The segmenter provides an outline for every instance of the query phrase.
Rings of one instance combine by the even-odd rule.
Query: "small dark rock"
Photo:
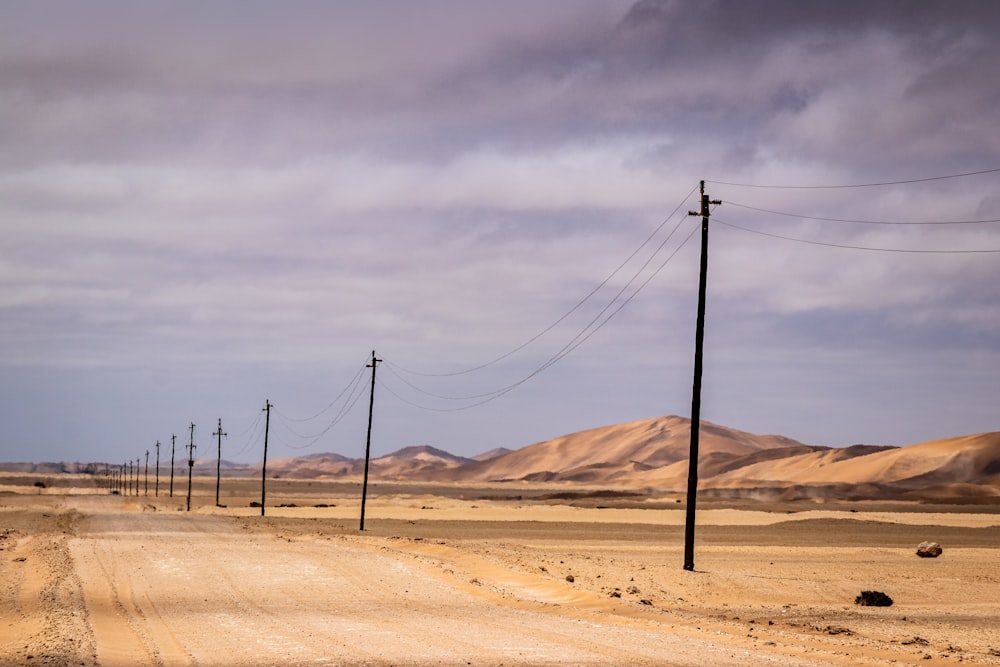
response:
[[[878,591],[862,591],[862,593],[856,597],[855,604],[865,606],[870,606],[887,607],[892,605],[894,600],[885,593]]]
[[[571,574],[567,574],[569,575],[566,575],[565,580],[570,583],[572,583],[575,581],[575,577]]]

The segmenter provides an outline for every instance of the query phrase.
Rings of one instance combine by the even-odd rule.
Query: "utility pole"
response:
[[[701,250],[698,305],[691,417],[689,459],[686,511],[684,559],[683,570],[694,571],[694,544],[696,501],[698,480],[699,439],[705,315],[705,308],[708,264],[708,238],[710,205],[721,205],[721,200],[710,200],[705,191],[705,183],[703,179],[700,183],[701,205],[700,212],[689,212],[689,215],[700,215],[702,219]]]
[[[131,491],[131,462],[130,460],[125,464],[123,464],[123,481],[125,482],[124,495],[129,495]]]
[[[366,501],[369,473],[370,450],[375,384],[376,365],[382,360],[376,358],[374,349],[372,352],[372,363],[366,366],[372,368],[369,417],[367,435],[362,497],[361,504],[360,527],[360,531],[364,531]]]
[[[159,497],[158,496],[159,463],[160,441],[156,441],[156,446],[155,444],[156,452],[156,457],[155,480],[155,496]]]
[[[141,458],[137,457],[135,467],[135,474],[134,478],[135,482],[135,495],[138,496],[139,494],[139,484],[138,473],[140,465],[140,459]]]
[[[175,449],[176,435],[172,433],[171,467],[170,470],[170,479],[169,496],[173,498],[174,480],[175,454]]]
[[[188,447],[188,463],[189,469],[187,499],[187,511],[190,512],[191,499],[192,477],[194,461],[194,456],[195,446],[193,442],[193,436],[195,425],[192,421],[190,425],[190,441]]]
[[[217,432],[211,434],[218,437],[218,447],[217,470],[216,501],[216,506],[219,506],[221,471],[221,438],[228,435],[222,431],[221,417],[219,418]]]
[[[266,399],[264,411],[266,412],[264,442],[264,451],[262,467],[261,503],[261,517],[265,516],[266,484],[266,468],[269,427],[269,420],[270,410],[273,405]]]
[[[144,483],[144,495],[148,497],[148,466],[149,450],[147,449],[145,453]]]

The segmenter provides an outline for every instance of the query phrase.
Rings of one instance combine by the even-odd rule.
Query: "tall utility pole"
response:
[[[700,215],[702,219],[701,250],[698,307],[696,330],[696,344],[694,366],[690,435],[689,461],[686,512],[684,559],[683,570],[694,571],[694,537],[698,473],[700,417],[706,292],[708,263],[708,235],[710,211],[710,205],[720,205],[720,200],[710,200],[705,191],[705,181],[700,181],[701,205],[700,212],[689,212],[689,215]]]
[[[190,441],[188,447],[188,463],[189,469],[187,499],[187,511],[190,511],[191,499],[192,477],[194,461],[194,456],[195,446],[193,442],[193,436],[195,425],[192,421],[190,425]]]
[[[170,471],[170,479],[169,496],[173,498],[174,480],[175,452],[176,435],[172,434],[171,466]]]
[[[131,495],[132,479],[132,469],[131,460],[128,460],[127,465],[128,472],[126,479],[126,495]]]
[[[264,451],[262,469],[261,504],[261,516],[265,516],[266,484],[266,468],[269,427],[269,420],[270,410],[273,405],[266,399],[264,411],[266,412],[264,442]]]
[[[360,531],[364,531],[366,501],[369,473],[370,450],[373,413],[376,366],[381,360],[376,358],[374,349],[372,352],[372,363],[366,366],[372,368],[369,416],[367,434],[362,498],[361,502]]]
[[[159,465],[160,441],[156,441],[155,450],[156,448],[156,456],[155,479],[155,496],[159,497],[158,496]]]
[[[144,483],[144,495],[148,497],[148,466],[149,450],[147,449],[145,453]]]
[[[135,486],[135,491],[134,493],[137,497],[139,494],[139,484],[138,473],[140,465],[140,459],[141,458],[137,457],[135,467],[135,474],[134,478]]]
[[[217,431],[211,435],[218,436],[218,447],[217,470],[216,501],[216,506],[219,506],[221,472],[221,438],[228,435],[222,431],[221,417],[219,418]]]

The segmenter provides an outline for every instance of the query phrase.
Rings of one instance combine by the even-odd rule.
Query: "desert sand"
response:
[[[1000,514],[997,507],[935,506],[912,503],[788,503],[781,505],[707,501],[700,504],[694,573],[682,570],[684,508],[672,498],[647,501],[597,494],[582,496],[545,484],[411,485],[373,483],[366,508],[366,531],[359,531],[360,490],[355,482],[269,481],[266,517],[249,503],[259,498],[259,480],[223,480],[222,508],[215,506],[214,478],[196,478],[190,513],[186,511],[186,486],[135,496],[110,495],[88,476],[70,475],[36,488],[30,475],[0,476],[0,665],[197,665],[201,666],[314,665],[901,665],[1000,665]],[[883,591],[895,601],[890,607],[858,607],[853,600],[863,590]],[[944,554],[931,560],[916,557],[916,545],[926,539],[942,543]]]

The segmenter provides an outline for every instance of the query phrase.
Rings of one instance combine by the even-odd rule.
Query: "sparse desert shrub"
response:
[[[887,607],[893,604],[893,599],[883,592],[877,591],[863,591],[855,598],[855,604],[866,606],[870,606]]]
[[[34,482],[34,486],[42,489],[46,488],[46,485],[44,481],[39,480],[39,481]]]

